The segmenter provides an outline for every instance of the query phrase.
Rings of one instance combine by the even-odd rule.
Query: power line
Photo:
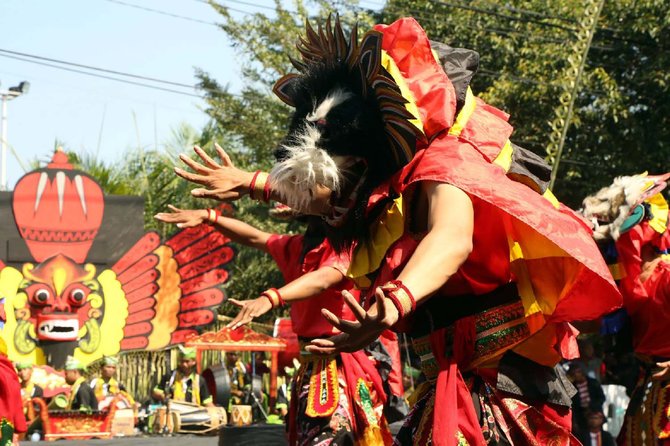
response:
[[[262,5],[248,2],[240,0],[218,0],[222,3],[231,3],[240,5],[245,6],[250,6],[259,9],[269,10],[275,12],[277,11],[277,8],[272,6]],[[295,16],[297,16],[299,12],[286,9],[282,9],[283,11]],[[210,2],[206,0],[194,0],[197,2],[206,4],[210,5]],[[227,5],[226,8],[230,9]]]
[[[45,61],[112,74],[185,88],[197,88],[204,91],[216,94],[221,93],[219,90],[203,88],[192,85],[146,76],[139,75],[67,61],[9,50],[0,49],[0,53],[9,53],[0,55],[18,60],[87,75],[115,81],[168,92],[202,98],[198,95],[143,83],[130,81],[83,71],[26,59],[30,58]],[[553,84],[520,77],[507,73],[492,70],[480,69],[480,73],[485,76],[494,77],[506,76],[515,81],[531,84],[554,86]],[[529,38],[535,37],[515,30],[504,29],[480,28],[488,32],[505,35],[518,35]],[[560,43],[564,40],[554,39],[544,39],[545,42]],[[435,22],[436,18],[420,17],[423,21]],[[229,2],[252,5],[240,0],[225,0]],[[105,0],[129,6],[133,5],[115,0]],[[261,7],[274,10],[274,8],[260,5],[253,5],[257,7]],[[195,0],[204,3],[209,3],[205,0]],[[595,47],[595,49],[612,49],[610,48],[601,48]],[[150,12],[159,12],[157,9]],[[395,9],[395,4],[390,6]],[[138,9],[147,9],[142,7]],[[414,13],[419,11],[410,11]]]
[[[57,59],[31,54],[13,51],[0,48],[0,56],[32,63],[36,63],[39,61],[53,62],[58,64],[122,76],[132,78],[170,85],[194,90],[198,90],[214,94],[221,94],[220,90],[205,88],[195,85],[188,84],[162,79],[140,75],[83,64]],[[162,88],[143,83],[135,82],[134,84],[140,86],[146,86],[150,88],[160,89],[181,94],[188,94],[195,97],[202,97],[196,94],[188,93],[175,90]],[[85,71],[71,69],[66,70],[82,74],[92,75],[96,74]],[[65,69],[67,68],[42,62],[43,65],[59,69]],[[119,79],[107,76],[97,75],[95,76],[105,78],[112,80],[123,81],[123,79]],[[228,94],[235,96],[235,94],[229,93]],[[28,60],[30,59],[38,59],[36,60]]]
[[[213,26],[218,26],[216,23],[194,18],[168,12],[161,10],[146,7],[134,4],[129,3],[119,0],[104,0],[111,3],[112,3],[145,11],[172,17],[197,23]]]
[[[203,97],[199,95],[181,91],[166,88],[139,82],[123,79],[113,77],[66,67],[43,62],[6,54],[0,54],[0,57],[3,57],[53,68],[76,73],[105,79],[114,81],[158,90],[203,99]]]
[[[174,18],[193,22],[205,25],[219,27],[219,24],[215,22],[211,22],[191,17],[173,13],[153,8],[150,8],[130,3],[125,2],[120,0],[103,0],[108,2],[123,6],[137,9]],[[253,14],[253,12],[246,11],[230,7],[227,8],[232,11],[247,15]],[[203,1],[204,4],[209,2]]]
[[[445,1],[438,1],[436,0],[432,3],[441,4],[454,8],[467,10],[473,12],[478,12],[486,15],[490,15],[526,23],[534,23],[539,25],[574,31],[577,29],[531,19],[524,19],[498,13],[494,11],[455,3],[449,3]],[[504,5],[487,4],[497,9],[503,9],[520,14],[532,16],[545,19],[551,19],[567,23],[576,24],[577,20],[538,12]],[[610,27],[602,26],[597,28],[598,33],[606,32],[610,33],[610,36],[597,36],[600,38],[608,38],[625,43],[631,43],[639,45],[661,48],[661,49],[666,47],[653,42],[647,42],[635,39],[620,37],[619,35],[621,31]],[[386,3],[382,8],[386,9],[394,7],[398,8],[398,5]],[[605,49],[610,50],[613,48],[607,47],[596,47],[596,49]],[[371,0],[363,0],[373,4]],[[377,4],[378,7],[382,7],[382,4]],[[411,8],[406,11],[412,12]]]
[[[542,21],[537,19],[526,19],[505,14],[483,8],[435,0],[434,3],[450,7],[494,16],[524,23],[532,23],[542,26],[560,29],[566,31],[572,31],[576,29]],[[129,3],[119,0],[104,0],[112,3],[145,11],[212,26],[219,26],[219,24],[156,9]],[[536,17],[540,19],[550,19],[562,21],[568,23],[576,23],[575,20],[503,5],[488,4],[493,7]],[[657,44],[622,38],[615,35],[619,30],[601,26],[597,31],[606,31],[611,33],[611,39],[627,43],[663,48]],[[261,10],[277,11],[275,7],[260,5],[240,0],[221,0],[222,3],[232,3],[251,7]],[[500,34],[510,33],[528,37],[528,35],[515,30],[499,30],[488,28],[484,31]],[[222,5],[228,10],[246,15],[256,14],[257,12],[242,10],[226,5]],[[398,8],[398,6],[381,3],[377,4],[370,0],[362,0],[379,8]],[[540,42],[544,41],[550,43],[562,43],[561,39],[534,39]],[[613,47],[591,46],[596,50],[613,51]],[[285,12],[299,19],[297,11],[284,10]],[[436,22],[434,18],[420,17],[422,21]],[[407,11],[418,17],[417,11],[408,8]],[[200,3],[209,4],[208,0],[194,0]]]
[[[551,19],[561,21],[566,23],[577,24],[576,20],[558,16],[542,13],[537,11],[514,7],[506,5],[502,5],[489,2],[485,3],[492,8],[505,10],[522,15],[527,15],[535,17],[539,19]],[[388,2],[383,1],[380,3],[376,3],[372,0],[360,0],[381,7],[388,7]]]
[[[518,21],[526,23],[533,23],[541,26],[554,28],[566,31],[575,31],[575,28],[550,23],[535,19],[527,18],[525,19],[478,7],[449,2],[442,0],[433,0],[433,3],[443,5],[448,7],[466,10],[471,12],[475,12],[494,16],[514,21]]]
[[[197,88],[193,85],[186,84],[172,81],[134,74],[108,69],[82,64],[60,60],[42,56],[19,52],[0,48],[0,53],[7,53],[12,55],[25,57],[34,59],[77,67],[97,71],[150,81],[186,88]]]
[[[469,26],[488,33],[509,36],[518,36],[524,38],[529,41],[533,41],[539,43],[564,43],[566,39],[561,39],[544,37],[540,37],[517,30],[511,29],[490,28],[471,21],[469,22],[463,22],[461,21],[456,24]],[[429,23],[440,24],[447,23],[447,20],[442,21],[434,17],[429,17],[422,15],[425,13],[430,13],[430,11],[421,11],[401,8],[395,5],[390,6],[385,9],[392,14],[397,14],[407,12],[411,13],[414,17],[419,19],[423,23]]]

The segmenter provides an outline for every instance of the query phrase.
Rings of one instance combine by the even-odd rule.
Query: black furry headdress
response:
[[[300,83],[315,71],[344,70],[352,85],[348,85],[353,89],[358,90],[365,99],[374,98],[377,102],[387,140],[387,145],[393,156],[392,169],[396,170],[408,163],[416,153],[416,140],[424,137],[422,131],[410,122],[414,117],[404,105],[408,102],[402,95],[399,87],[382,65],[382,33],[372,30],[366,33],[358,44],[358,26],[354,25],[347,41],[338,16],[332,26],[330,16],[323,28],[320,24],[316,30],[306,21],[306,35],[300,38],[297,48],[303,60],[290,59],[300,74],[287,74],[275,84],[273,91],[282,101],[291,106],[296,107],[296,96],[300,94]]]

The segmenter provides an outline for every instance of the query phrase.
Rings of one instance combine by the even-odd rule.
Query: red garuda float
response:
[[[18,232],[33,260],[25,262],[10,258],[0,260],[0,297],[4,298],[5,323],[0,333],[7,343],[9,359],[61,367],[66,355],[72,355],[85,364],[128,349],[158,350],[182,342],[187,336],[198,332],[199,328],[214,321],[217,308],[224,299],[223,291],[218,288],[229,277],[225,266],[233,258],[233,251],[225,237],[207,225],[178,232],[163,243],[157,233],[150,232],[124,243],[131,248],[114,259],[109,253],[118,250],[116,246],[104,246],[103,259],[86,260],[91,247],[99,235],[105,209],[105,200],[100,186],[87,174],[72,168],[64,152],[58,150],[47,167],[28,173],[19,180],[11,197],[11,205]],[[123,213],[134,209],[127,206],[116,213],[116,221],[122,224],[109,230],[123,234],[131,218]],[[3,236],[14,243],[12,228],[5,228]]]
[[[511,128],[506,114],[475,97],[467,86],[477,66],[476,53],[430,42],[419,24],[409,17],[388,25],[377,25],[358,41],[355,27],[348,40],[337,21],[315,30],[309,27],[297,45],[302,59],[293,61],[298,73],[283,77],[274,88],[280,99],[296,109],[287,135],[277,151],[278,161],[269,175],[237,170],[223,153],[220,166],[199,152],[204,164],[182,157],[197,173],[176,170],[179,175],[207,188],[193,190],[194,196],[227,199],[244,195],[281,201],[298,210],[322,215],[329,224],[329,240],[341,250],[354,250],[348,275],[356,281],[366,299],[363,309],[350,295],[344,294],[357,319],[345,322],[324,310],[323,315],[343,333],[330,338],[312,341],[309,351],[326,354],[361,349],[388,327],[411,334],[427,380],[406,423],[396,438],[396,444],[434,445],[535,444],[579,444],[570,433],[570,388],[556,364],[573,353],[574,332],[567,322],[597,318],[621,305],[620,295],[585,224],[546,190],[547,169],[542,160],[510,142]]]
[[[646,444],[670,444],[670,339],[667,335],[667,326],[670,319],[670,235],[668,231],[668,205],[662,194],[670,174],[656,175],[642,174],[615,178],[613,184],[584,199],[582,213],[594,226],[593,235],[619,284],[623,299],[624,309],[631,323],[633,348],[644,370],[631,397],[623,428],[619,437],[619,444],[632,446]]]

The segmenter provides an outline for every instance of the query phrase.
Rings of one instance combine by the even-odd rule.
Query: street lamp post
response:
[[[29,82],[23,81],[17,86],[11,87],[6,90],[0,89],[0,97],[2,101],[0,136],[0,143],[1,147],[0,158],[1,167],[0,176],[0,190],[7,190],[7,157],[6,153],[7,149],[7,102],[28,92],[30,86]]]

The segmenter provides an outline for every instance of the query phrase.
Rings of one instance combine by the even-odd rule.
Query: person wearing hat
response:
[[[247,367],[241,359],[239,353],[235,351],[227,351],[225,354],[225,359],[223,364],[230,378],[231,393],[231,397],[229,405],[234,405],[243,404],[245,397],[245,392],[250,389],[250,378],[247,372]]]
[[[18,377],[14,367],[7,357],[7,349],[4,340],[0,336],[0,446],[18,445],[18,434],[23,433],[27,431],[27,425],[22,408],[21,389]]]
[[[133,404],[135,402],[132,398],[126,391],[125,386],[118,381],[115,377],[119,361],[118,357],[110,356],[104,356],[102,366],[100,370],[100,376],[93,379],[90,383],[91,388],[92,388],[99,403],[109,398],[112,398],[120,393],[121,393],[129,400],[129,404]]]
[[[195,349],[179,346],[179,356],[177,369],[165,375],[156,387],[152,390],[152,396],[156,401],[165,402],[169,399],[175,401],[183,401],[188,402],[202,406],[214,407],[212,395],[211,396],[204,380],[196,371],[196,354]]]
[[[21,395],[24,406],[24,413],[28,421],[32,420],[40,410],[39,404],[32,404],[32,411],[28,410],[30,406],[27,403],[33,398],[43,398],[44,391],[42,387],[34,383],[32,379],[33,371],[33,363],[29,361],[23,361],[21,362],[15,362],[15,365],[21,386]]]
[[[78,410],[85,411],[98,410],[98,401],[92,388],[86,383],[86,379],[83,375],[86,368],[82,362],[72,356],[68,356],[65,365],[65,380],[71,387],[66,410]]]
[[[42,398],[44,393],[42,387],[34,383],[32,379],[33,369],[34,365],[28,361],[24,361],[20,362],[15,362],[15,367],[18,374],[21,386],[21,396],[24,401],[37,397]]]

